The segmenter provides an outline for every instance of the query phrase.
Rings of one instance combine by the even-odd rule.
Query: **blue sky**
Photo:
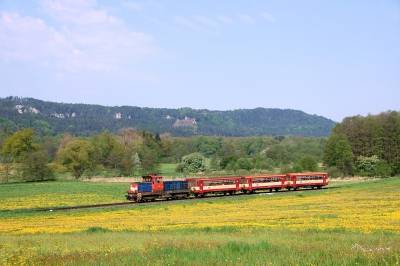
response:
[[[375,114],[389,110],[400,110],[400,0],[349,0],[322,1],[302,0],[192,1],[174,0],[164,1],[44,0],[32,1],[0,0],[0,97],[13,96],[29,97],[56,102],[97,104],[109,106],[129,105],[142,107],[173,108],[190,107],[196,109],[223,110],[266,108],[294,109],[328,118],[338,122],[347,116]]]

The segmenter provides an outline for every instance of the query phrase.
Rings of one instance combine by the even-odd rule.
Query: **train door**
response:
[[[240,178],[237,178],[235,179],[236,191],[242,190],[240,188]]]
[[[289,175],[286,175],[285,182],[286,187],[290,187],[292,182],[291,181],[291,175],[287,174]]]

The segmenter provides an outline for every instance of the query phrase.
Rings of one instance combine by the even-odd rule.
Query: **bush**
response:
[[[232,164],[232,166],[235,164],[238,158],[237,157],[232,155],[233,156],[224,157],[221,159],[220,164],[221,169],[225,169],[230,164]]]
[[[266,158],[268,159],[264,160],[260,163],[260,168],[262,169],[271,171],[274,170],[275,163],[274,162],[271,158]]]
[[[342,173],[337,167],[333,166],[327,169],[328,177],[334,178],[343,177],[343,174]]]
[[[285,174],[288,173],[293,172],[293,169],[289,166],[291,165],[283,165],[281,168],[280,172],[281,174]]]
[[[175,169],[175,172],[178,173],[182,173],[184,171],[183,166],[184,164],[183,163],[179,163],[179,165],[178,163]]]
[[[292,169],[293,171],[294,172],[299,173],[303,172],[303,170],[302,166],[295,164],[297,165],[294,165]]]
[[[57,173],[62,174],[67,172],[68,171],[67,167],[64,166],[53,162],[51,163],[49,163],[48,166],[54,173]]]
[[[377,165],[375,169],[375,175],[379,177],[388,177],[390,176],[392,171],[391,167],[386,161],[381,159]]]
[[[251,169],[251,165],[248,159],[244,158],[239,158],[236,163],[238,165],[239,169],[249,170],[248,171]]]
[[[305,171],[309,171],[313,172],[318,171],[318,164],[314,157],[309,155],[306,155],[300,159],[299,164],[302,168]]]

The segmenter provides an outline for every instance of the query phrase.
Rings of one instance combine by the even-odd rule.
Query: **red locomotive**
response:
[[[126,198],[131,201],[141,202],[148,201],[154,201],[157,199],[178,199],[187,198],[190,194],[190,190],[188,187],[188,182],[183,180],[173,181],[163,181],[163,176],[151,174],[152,175],[143,176],[142,182],[137,182],[131,183],[129,188],[127,192]]]

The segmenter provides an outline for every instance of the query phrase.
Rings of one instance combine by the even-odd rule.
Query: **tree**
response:
[[[109,156],[113,151],[117,151],[120,147],[116,139],[116,137],[107,130],[105,130],[105,131],[98,135],[93,137],[92,140],[95,149],[97,149],[96,156],[97,163],[102,164],[107,167],[115,167],[114,163],[115,161],[114,160],[110,160]],[[111,157],[115,157],[115,152]]]
[[[212,154],[210,161],[210,165],[211,169],[216,170],[220,170],[220,161],[221,161],[219,157],[215,154],[213,156]]]
[[[376,168],[375,169],[375,175],[381,177],[389,177],[392,173],[392,169],[391,167],[385,160],[381,159],[378,164]]]
[[[209,157],[214,154],[220,151],[220,143],[218,140],[205,137],[206,136],[198,136],[195,141],[196,143],[196,151],[200,153],[201,153],[207,157]]]
[[[238,160],[237,156],[231,155],[232,156],[224,157],[220,160],[220,166],[223,170],[224,169],[230,164],[235,165],[237,160]]]
[[[2,155],[10,154],[16,161],[21,161],[27,153],[39,150],[39,145],[33,141],[34,128],[29,128],[22,131],[18,131],[4,140],[3,145],[1,152]]]
[[[151,149],[145,149],[142,156],[141,157],[142,159],[141,164],[143,173],[155,173],[159,171],[158,156],[157,152],[155,150]]]
[[[53,137],[45,136],[44,137],[44,141],[42,145],[43,148],[46,152],[50,158],[50,160],[53,160],[55,158],[59,145],[59,140]]]
[[[121,165],[122,167],[122,160],[123,156],[121,152],[115,151],[111,151],[111,152],[107,158],[107,162],[110,167],[114,168],[114,171],[117,172],[117,170]]]
[[[39,181],[50,180],[54,179],[54,175],[52,171],[47,164],[48,156],[44,150],[35,151],[27,154],[22,162],[22,167],[23,171],[22,175],[25,181]]]
[[[193,172],[205,171],[206,169],[205,160],[203,156],[199,153],[192,153],[182,158],[182,171]]]
[[[137,171],[141,165],[141,161],[139,156],[138,153],[134,153],[131,157],[131,168],[134,174],[136,174]]]
[[[2,180],[7,183],[8,183],[12,172],[13,166],[11,159],[9,154],[8,154],[2,157],[2,165],[0,169],[3,174]]]
[[[307,171],[314,172],[318,171],[318,164],[314,157],[309,155],[306,155],[302,157],[298,163],[304,171]]]
[[[67,145],[56,154],[61,163],[66,166],[69,170],[73,172],[73,174],[77,179],[81,177],[84,171],[94,164],[93,160],[94,146],[90,141],[83,139],[75,139],[67,144]]]
[[[349,142],[347,138],[342,132],[338,134],[333,134],[327,141],[323,156],[324,163],[329,167],[335,166],[345,175],[352,175],[354,169],[353,162],[354,156],[351,149]]]

